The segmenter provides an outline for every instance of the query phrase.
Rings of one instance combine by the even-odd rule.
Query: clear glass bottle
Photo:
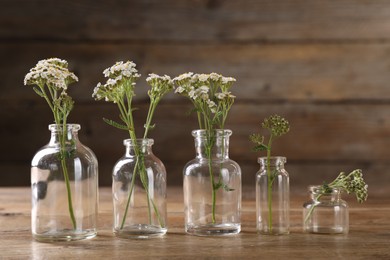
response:
[[[349,230],[349,220],[348,205],[340,196],[341,190],[333,188],[328,193],[324,193],[321,189],[321,186],[309,186],[310,200],[303,204],[303,230],[308,233],[329,234],[347,234]]]
[[[257,173],[256,182],[256,195],[257,229],[258,233],[262,234],[277,235],[289,234],[289,176],[284,167],[286,161],[286,157],[270,157],[269,164],[268,163],[267,157],[260,157],[258,161],[260,165],[260,169]]]
[[[123,141],[126,148],[126,154],[115,164],[113,172],[113,183],[112,190],[113,194],[114,216],[114,226],[113,230],[116,236],[124,238],[148,238],[164,235],[167,231],[167,225],[166,221],[167,217],[166,204],[166,171],[164,165],[152,152],[153,139],[138,139],[135,141],[127,139]]]
[[[32,235],[36,240],[47,242],[80,240],[94,237],[97,233],[98,197],[98,163],[95,155],[89,148],[80,143],[77,135],[81,125],[75,124],[67,124],[65,129],[60,125],[53,124],[48,126],[51,133],[51,137],[50,142],[36,153],[32,161],[31,173],[32,201]]]
[[[196,158],[187,163],[184,169],[184,178],[183,189],[184,193],[185,231],[189,234],[203,236],[220,236],[240,233],[241,228],[240,214],[241,208],[241,170],[238,164],[229,158],[229,138],[232,133],[232,130],[216,130],[209,134],[206,130],[196,130],[191,133],[195,139]]]

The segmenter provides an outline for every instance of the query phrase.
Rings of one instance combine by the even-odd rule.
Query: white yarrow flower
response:
[[[212,79],[213,81],[217,81],[223,76],[219,74],[213,72],[213,73],[210,74],[210,79]]]
[[[236,82],[236,79],[232,77],[222,77],[222,82],[223,84],[227,84],[232,82]]]
[[[188,79],[191,79],[194,74],[193,72],[187,72],[189,73],[185,73],[178,76],[173,79],[175,81],[180,81]]]
[[[209,80],[210,75],[206,74],[198,74],[197,76],[199,81],[201,82],[205,82]]]

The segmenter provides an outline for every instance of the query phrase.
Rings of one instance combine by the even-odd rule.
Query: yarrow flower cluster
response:
[[[166,75],[162,76],[156,75],[158,74],[150,73],[146,80],[147,82],[151,87],[151,88],[148,92],[148,94],[151,100],[155,100],[160,99],[166,94],[173,90],[174,88],[174,83],[170,76]]]
[[[255,134],[251,134],[249,137],[250,141],[254,143],[255,144],[254,151],[271,150],[271,148],[272,142],[275,137],[279,137],[289,132],[290,128],[289,123],[287,120],[282,117],[278,115],[272,115],[269,117],[264,119],[262,123],[262,128],[267,129],[269,130],[270,134],[268,145],[264,144],[264,141],[265,137],[259,133]]]
[[[136,80],[141,76],[138,72],[136,68],[136,63],[129,61],[125,62],[121,61],[116,63],[112,66],[108,68],[103,71],[104,76],[109,79],[104,85],[99,82],[94,89],[92,97],[93,97],[97,100],[105,99],[105,101],[110,102],[118,103],[123,97],[126,93],[134,97],[134,88],[136,84]]]
[[[231,77],[225,77],[217,73],[203,74],[195,74],[191,72],[187,72],[178,76],[173,79],[177,87],[175,92],[190,99],[194,106],[194,111],[197,112],[199,128],[205,130],[206,141],[205,143],[206,153],[208,157],[209,171],[212,188],[212,198],[214,198],[212,205],[212,223],[215,223],[216,203],[215,199],[217,190],[222,188],[226,191],[233,191],[223,181],[221,177],[218,181],[214,178],[211,156],[211,151],[216,139],[216,129],[224,129],[226,119],[236,97],[229,91],[233,84],[236,80]]]
[[[356,198],[359,203],[362,203],[367,200],[368,196],[368,186],[363,178],[363,174],[361,169],[356,169],[347,175],[343,172],[340,173],[336,179],[328,184],[326,183],[322,184],[316,191],[317,194],[316,201],[324,195],[330,194],[336,189],[343,191],[345,191],[349,194],[355,194]],[[304,220],[305,224],[308,221],[316,206],[316,204],[313,204],[306,215]]]
[[[66,143],[67,127],[66,129],[67,118],[74,106],[74,102],[71,97],[67,94],[68,85],[79,80],[77,76],[68,70],[68,62],[57,58],[48,58],[50,59],[41,60],[27,73],[24,79],[24,85],[36,85],[33,88],[36,93],[45,99],[53,113],[55,123],[61,131],[59,135],[60,150],[58,156],[61,161],[61,165],[66,185],[69,213],[73,227],[76,229],[76,222],[72,204],[72,195],[70,187],[66,159],[70,157],[72,153],[66,149]]]
[[[218,128],[223,129],[228,112],[234,102],[235,97],[229,90],[236,80],[231,77],[225,77],[217,73],[205,74],[195,74],[191,72],[187,72],[178,76],[173,79],[177,87],[175,92],[188,98],[192,101],[198,114],[198,119],[200,128],[209,130]]]
[[[68,63],[66,60],[62,60],[58,58],[50,58],[48,59],[40,60],[26,75],[24,79],[24,85],[35,85],[38,87],[32,87],[37,94],[45,99],[53,113],[55,124],[66,124],[66,120],[70,112],[73,108],[74,102],[67,92],[68,85],[79,80],[76,75],[68,70]]]
[[[288,121],[282,117],[278,115],[272,115],[269,117],[264,119],[262,123],[262,128],[267,129],[270,133],[267,145],[264,143],[265,137],[259,133],[249,135],[249,140],[255,144],[253,151],[267,151],[267,159],[266,163],[267,171],[267,195],[268,217],[268,228],[272,234],[272,230],[273,220],[272,211],[272,193],[274,180],[276,176],[271,170],[270,163],[271,165],[271,154],[272,144],[275,138],[283,135],[289,132],[290,128]]]
[[[106,123],[119,129],[128,131],[130,138],[133,142],[136,159],[136,165],[133,170],[132,179],[127,200],[124,214],[121,222],[120,229],[124,229],[125,225],[130,203],[132,201],[133,191],[135,183],[134,179],[139,178],[145,191],[148,203],[149,222],[151,223],[153,209],[162,228],[165,225],[156,206],[155,202],[149,193],[148,175],[146,170],[143,151],[143,147],[138,147],[137,142],[137,137],[133,117],[133,111],[135,110],[132,106],[132,102],[135,95],[134,91],[137,79],[141,76],[136,68],[136,64],[131,61],[124,62],[120,61],[103,71],[104,76],[108,78],[105,84],[98,83],[93,92],[92,96],[97,100],[103,100],[117,104],[120,114],[121,123],[107,119],[103,119]],[[157,106],[161,99],[168,93],[174,89],[174,85],[172,79],[166,75],[162,76],[152,73],[147,77],[146,81],[151,87],[148,91],[148,95],[150,99],[149,109],[144,127],[143,139],[148,138],[148,132],[156,126],[152,124],[152,119]]]
[[[49,58],[51,59],[40,60],[26,75],[24,81],[24,85],[36,85],[40,86],[45,84],[57,90],[60,89],[66,91],[69,84],[79,81],[76,75],[68,70],[68,62],[57,58]]]
[[[278,115],[273,115],[268,118],[266,118],[262,124],[262,127],[270,130],[273,136],[281,136],[285,134],[289,131],[289,122],[285,119]]]
[[[361,169],[356,169],[347,175],[342,171],[335,180],[328,184],[324,184],[321,186],[320,193],[331,193],[333,189],[340,189],[345,191],[349,194],[355,194],[358,202],[362,203],[367,200],[368,194],[368,186],[365,182],[363,178],[363,174]]]

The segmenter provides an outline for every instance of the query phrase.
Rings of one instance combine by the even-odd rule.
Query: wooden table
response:
[[[350,233],[346,235],[317,235],[303,234],[301,230],[301,204],[306,199],[304,194],[295,194],[291,196],[291,234],[283,236],[267,236],[255,234],[255,203],[253,197],[254,193],[251,188],[245,189],[242,214],[243,230],[239,235],[223,238],[199,237],[184,234],[183,221],[183,208],[181,188],[173,188],[169,187],[168,211],[169,231],[165,237],[147,240],[136,240],[118,239],[111,233],[112,214],[111,193],[109,188],[100,188],[99,233],[97,237],[91,240],[50,244],[37,242],[32,239],[30,232],[30,188],[0,188],[0,259],[62,259],[77,258],[114,259],[145,258],[166,259],[185,259],[224,258],[241,259],[245,258],[274,259],[390,259],[390,197],[382,195],[370,196],[369,200],[363,205],[357,204],[350,197]]]

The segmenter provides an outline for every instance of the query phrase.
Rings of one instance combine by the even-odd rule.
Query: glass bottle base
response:
[[[189,235],[204,236],[225,236],[234,235],[240,233],[241,229],[241,225],[239,224],[208,224],[206,225],[187,225],[186,228],[186,233],[191,234]]]
[[[331,227],[315,226],[311,226],[313,227],[308,227],[304,229],[305,234],[306,233],[317,234],[347,234],[348,232],[348,230],[344,227]]]
[[[65,230],[51,231],[43,233],[38,234],[32,233],[33,237],[36,241],[43,242],[59,242],[74,241],[88,239],[94,238],[97,234],[97,232],[95,229],[91,230],[74,231],[69,229],[70,230]]]
[[[138,224],[136,225],[126,226],[122,229],[114,229],[114,234],[118,237],[122,238],[139,239],[146,239],[155,237],[159,237],[165,235],[167,231],[167,228],[162,228],[158,226],[149,225],[143,224]]]
[[[266,235],[276,236],[283,235],[288,235],[289,233],[289,231],[282,231],[284,232],[274,231],[271,232],[267,231],[258,231],[260,230],[256,231],[259,233],[257,234]]]

